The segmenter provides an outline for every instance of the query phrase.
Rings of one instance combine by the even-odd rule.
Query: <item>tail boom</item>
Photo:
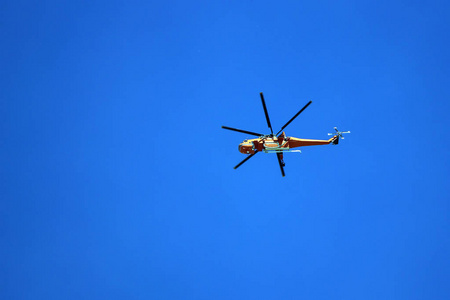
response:
[[[288,147],[291,148],[307,146],[324,145],[326,145],[334,142],[337,138],[337,136],[335,136],[327,140],[306,139],[295,138],[293,137],[289,138],[288,143]]]

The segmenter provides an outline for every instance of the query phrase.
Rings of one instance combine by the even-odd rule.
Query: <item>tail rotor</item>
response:
[[[336,128],[338,127],[334,127],[334,128],[336,132],[337,133],[328,133],[329,136],[334,136],[338,137],[333,141],[333,144],[337,145],[339,141],[339,139],[344,139],[344,138],[343,134],[350,133],[352,132],[348,131],[340,131]]]

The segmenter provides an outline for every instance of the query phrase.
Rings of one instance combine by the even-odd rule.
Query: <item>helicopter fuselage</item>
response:
[[[254,154],[257,149],[258,152],[273,153],[277,153],[288,152],[292,150],[290,149],[306,146],[322,145],[326,145],[334,142],[338,137],[334,136],[327,140],[306,139],[302,139],[298,138],[285,136],[284,132],[278,137],[273,135],[262,136],[258,138],[252,139],[248,139],[239,144],[239,152],[246,154]]]

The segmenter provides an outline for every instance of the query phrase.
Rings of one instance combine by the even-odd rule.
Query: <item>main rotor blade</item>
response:
[[[264,97],[262,92],[261,91],[260,95],[262,102],[266,118],[268,125],[268,127],[270,128],[272,135],[273,133],[273,132],[269,117],[265,102]]]
[[[252,157],[259,151],[257,150],[256,149],[254,153],[249,155],[242,161],[237,165],[233,168],[236,169]]]
[[[260,137],[258,136],[263,136],[263,134],[253,132],[249,131],[242,130],[238,129],[225,126],[222,126],[223,129],[225,129],[234,131],[244,133],[251,135],[254,135]]]
[[[283,164],[281,160],[281,153],[276,153],[277,155],[278,160],[280,167],[283,178],[285,175]]]
[[[312,102],[313,101],[309,101],[300,111],[285,124],[280,130],[277,134],[278,137],[278,134],[284,130],[284,128],[288,126],[295,118],[309,106]]]

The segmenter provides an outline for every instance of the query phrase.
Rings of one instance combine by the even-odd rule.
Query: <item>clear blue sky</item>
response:
[[[449,130],[450,94],[450,6],[444,1],[185,1],[8,1],[0,3],[0,166],[0,299],[450,299],[450,254]],[[275,155],[259,153],[236,171],[232,167],[245,157],[236,148],[247,135],[220,129],[222,124],[257,132],[268,132],[258,93],[263,91],[275,131],[311,99],[313,103],[285,130],[289,136],[324,139],[334,126],[353,132],[337,146],[303,147],[303,153],[285,154],[286,177],[282,179]]]

